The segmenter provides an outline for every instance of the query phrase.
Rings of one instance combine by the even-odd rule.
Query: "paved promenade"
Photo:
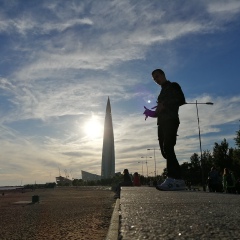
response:
[[[107,239],[124,239],[134,240],[141,239],[216,239],[240,239],[240,194],[236,195],[220,193],[211,193],[199,191],[189,191],[167,192],[159,191],[152,187],[123,187],[121,194],[121,199],[117,200],[115,209],[112,217],[112,221]],[[116,235],[117,226],[120,232]]]

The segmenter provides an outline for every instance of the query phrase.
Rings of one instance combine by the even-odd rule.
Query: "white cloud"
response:
[[[52,38],[50,34],[47,39],[42,38],[39,47],[33,45],[35,50],[31,56],[31,64],[27,63],[26,68],[22,68],[22,71],[27,73],[29,77],[42,75],[41,71],[45,71],[57,69],[93,69],[106,69],[121,62],[139,59],[143,59],[147,51],[146,46],[158,43],[162,43],[174,40],[192,33],[205,33],[219,27],[217,22],[201,21],[192,17],[186,21],[172,19],[170,22],[165,16],[165,10],[154,9],[154,5],[148,4],[132,5],[128,2],[119,3],[115,1],[110,3],[103,4],[94,2],[89,17],[79,18],[75,16],[70,20],[68,15],[63,19],[45,21],[41,23],[31,15],[8,21],[8,26],[4,29],[12,29],[13,26],[19,32],[23,34],[32,33],[36,36],[47,34],[54,30],[62,32],[68,28],[73,28],[77,25],[87,24],[90,27],[88,31],[75,29],[67,33]],[[55,3],[53,9],[59,6]],[[146,13],[151,11],[151,15]],[[116,17],[120,14],[121,18]],[[21,70],[19,75],[22,75]]]
[[[24,17],[20,18],[11,20],[4,20],[0,21],[0,29],[2,32],[5,31],[10,32],[8,33],[15,32],[23,35],[32,34],[36,35],[48,34],[54,31],[62,32],[69,28],[72,28],[79,25],[91,25],[93,24],[92,20],[88,18],[78,19],[71,19],[67,21],[61,22],[46,22],[42,24],[39,24],[39,22],[35,20],[31,17],[27,18],[28,17]]]
[[[45,23],[42,27],[42,32],[46,34],[52,31],[56,31],[54,30],[61,32],[69,28],[76,27],[74,26],[81,25],[93,25],[93,21],[91,19],[87,18],[82,18],[84,19],[72,19],[66,22],[60,23]]]
[[[237,0],[225,1],[227,0],[219,0],[215,1],[212,1],[208,2],[208,6],[207,8],[210,13],[217,13],[225,15],[226,14],[234,14],[239,13],[240,9],[240,2]]]
[[[14,85],[7,79],[5,78],[1,78],[0,76],[0,89],[2,89],[8,92],[10,92],[14,89]]]

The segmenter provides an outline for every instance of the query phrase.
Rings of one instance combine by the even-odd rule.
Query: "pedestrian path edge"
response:
[[[107,235],[106,240],[118,240],[120,225],[120,217],[119,213],[120,209],[120,199],[117,199],[115,205],[111,219],[110,226],[108,230],[108,234]]]

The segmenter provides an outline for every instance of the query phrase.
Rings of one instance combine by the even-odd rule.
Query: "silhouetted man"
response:
[[[185,98],[181,88],[179,84],[175,82],[171,82],[166,79],[165,74],[161,69],[155,69],[152,73],[153,80],[162,87],[157,101],[157,106],[151,109],[156,109],[155,111],[145,108],[144,115],[145,113],[145,121],[149,117],[157,118],[158,132],[158,136],[159,144],[161,151],[162,155],[167,161],[167,176],[168,176],[164,182],[156,187],[159,190],[173,191],[176,190],[183,190],[186,188],[185,183],[182,179],[180,166],[175,154],[174,147],[176,144],[177,133],[180,122],[178,112],[181,105],[185,104]]]

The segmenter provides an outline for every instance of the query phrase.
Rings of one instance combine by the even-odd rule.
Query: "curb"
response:
[[[120,201],[119,197],[116,201],[115,205],[111,219],[110,225],[106,239],[107,240],[118,240],[119,234],[119,230],[120,222],[119,224],[120,220],[119,222],[120,217],[119,213],[120,209]]]

